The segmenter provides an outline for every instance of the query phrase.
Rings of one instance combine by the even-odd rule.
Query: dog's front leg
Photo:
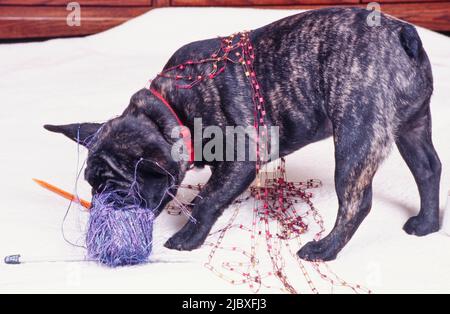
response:
[[[166,242],[165,246],[172,249],[183,250],[190,250],[198,248],[202,245],[209,233],[213,225],[226,207],[232,203],[238,196],[244,192],[255,178],[256,170],[255,163],[251,162],[222,162],[214,168],[211,177],[194,202],[192,213],[193,219],[187,222],[183,228],[174,235]]]

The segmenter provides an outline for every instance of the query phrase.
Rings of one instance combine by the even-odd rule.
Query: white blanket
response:
[[[132,95],[160,70],[173,52],[182,45],[192,41],[258,27],[297,12],[277,10],[206,8],[170,8],[155,10],[106,32],[85,38],[57,39],[44,42],[0,45],[0,128],[2,151],[0,157],[1,190],[0,217],[0,256],[18,253],[31,259],[66,259],[82,256],[84,250],[75,248],[62,240],[61,224],[68,202],[42,189],[31,181],[34,176],[70,190],[74,187],[78,147],[63,136],[46,132],[41,126],[46,123],[62,124],[71,122],[102,121],[121,113]],[[402,229],[404,222],[419,210],[419,195],[411,174],[396,149],[375,176],[373,210],[349,243],[330,266],[344,279],[368,286],[375,292],[450,292],[450,238],[442,232],[420,238],[407,235]],[[161,244],[182,225],[183,219],[163,214],[155,224],[155,244],[153,258],[175,263],[152,263],[141,266],[110,269],[91,262],[26,263],[21,265],[0,265],[0,292],[175,292],[204,293],[251,292],[246,285],[236,286],[222,280],[203,267],[209,247],[188,253],[167,250]],[[433,66],[435,89],[432,104],[434,143],[443,164],[441,187],[441,210],[445,204],[447,192],[450,188],[450,105],[450,38],[419,28],[419,32]],[[328,232],[334,223],[337,205],[333,182],[334,164],[332,140],[326,140],[303,149],[287,158],[288,174],[291,179],[317,178],[323,180],[323,187],[317,191],[314,203],[324,216]],[[87,215],[75,207],[69,212],[64,229],[69,240],[81,243]],[[290,278],[301,293],[309,291],[297,265],[290,266]],[[191,182],[205,182],[209,171],[191,172],[187,179]],[[77,186],[80,197],[89,198],[89,186],[82,178]],[[250,216],[243,210],[238,218],[247,224]],[[240,234],[235,241],[244,245],[247,240]],[[223,216],[217,226],[227,221]],[[87,155],[82,150],[81,161]],[[321,292],[330,292],[328,287]]]

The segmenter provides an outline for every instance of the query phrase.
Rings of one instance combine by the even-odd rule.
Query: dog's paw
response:
[[[411,235],[422,236],[424,236],[434,232],[437,232],[439,229],[439,223],[438,219],[435,219],[431,220],[426,217],[418,215],[418,216],[411,217],[405,224],[403,228],[405,232]]]
[[[302,259],[308,261],[330,261],[336,259],[338,251],[333,247],[333,245],[326,241],[321,240],[319,241],[313,241],[309,242],[300,249],[296,254]]]
[[[196,249],[200,247],[203,243],[206,238],[198,227],[197,229],[194,223],[190,223],[186,226],[183,229],[179,231],[170,238],[167,241],[164,245],[166,248],[178,250],[183,251],[188,251]]]
[[[179,234],[181,233],[179,232],[175,234],[165,242],[164,246],[167,248],[171,249],[180,250],[185,250],[183,244],[185,240],[185,237]]]

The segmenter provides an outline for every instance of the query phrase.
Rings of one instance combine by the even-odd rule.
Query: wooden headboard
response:
[[[20,39],[43,38],[77,36],[92,34],[108,29],[155,8],[162,7],[199,6],[253,7],[277,9],[308,9],[335,6],[360,6],[365,7],[370,0],[76,0],[74,5],[67,4],[72,0],[0,0],[0,39]],[[379,0],[382,11],[420,26],[439,31],[450,31],[450,1],[434,0]],[[75,14],[77,2],[81,8],[81,26],[69,26],[67,20],[69,14]],[[76,19],[72,15],[71,24],[76,23]]]

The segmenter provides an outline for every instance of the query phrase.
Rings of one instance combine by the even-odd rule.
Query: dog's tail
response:
[[[423,47],[422,42],[416,29],[414,26],[406,23],[402,24],[399,34],[399,39],[401,44],[407,55],[410,59],[417,69],[417,76],[414,80],[422,80],[422,87],[425,93],[431,95],[433,88],[433,82],[431,65],[428,57]]]
[[[414,26],[409,24],[405,24],[400,31],[400,41],[408,56],[413,59],[420,60],[422,56],[424,51],[423,49],[421,40]]]
[[[410,60],[411,67],[408,72],[409,79],[414,82],[411,86],[411,95],[415,95],[412,99],[415,99],[418,107],[416,108],[421,108],[421,106],[429,106],[430,101],[429,101],[433,91],[433,78],[431,65],[428,57],[418,33],[414,26],[406,23],[403,23],[399,32],[399,37],[400,43]]]

